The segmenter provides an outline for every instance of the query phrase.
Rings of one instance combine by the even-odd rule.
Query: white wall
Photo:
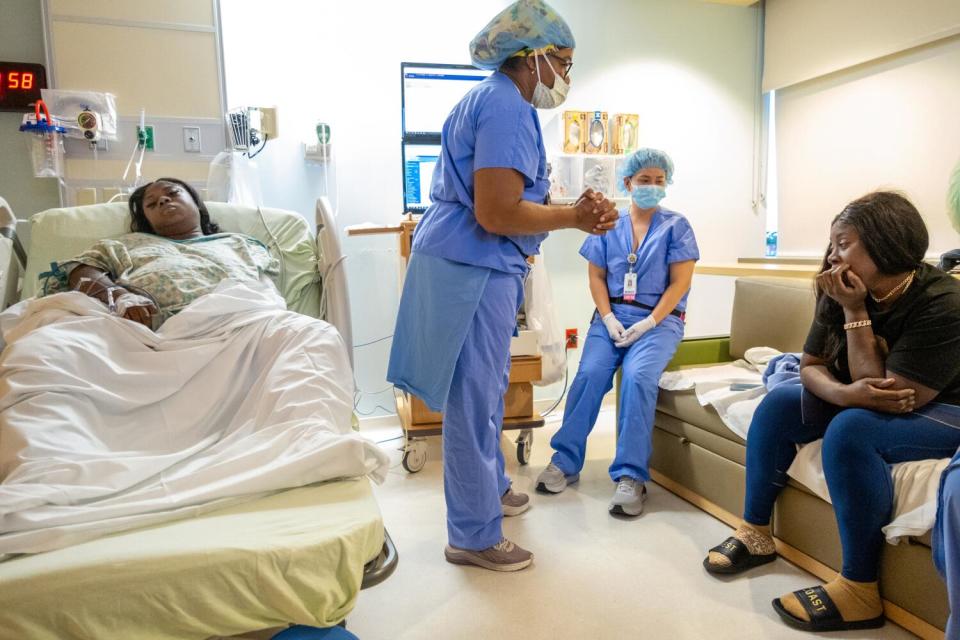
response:
[[[311,219],[314,199],[325,190],[323,168],[302,163],[299,141],[311,138],[314,122],[322,120],[332,124],[336,161],[334,197],[341,227],[362,222],[394,223],[401,213],[402,189],[400,162],[400,61],[469,63],[467,44],[477,31],[509,2],[498,0],[452,3],[442,0],[372,3],[221,0],[228,104],[278,104],[282,136],[259,156],[265,204],[297,210]],[[688,214],[698,235],[704,259],[716,262],[763,254],[764,218],[751,210],[755,105],[758,94],[758,7],[731,7],[690,0],[554,0],[551,4],[568,20],[578,41],[567,108],[640,113],[641,144],[667,149],[677,164],[675,183],[663,204]],[[392,334],[396,305],[397,258],[393,238],[345,239],[356,344]],[[584,262],[576,253],[582,238],[575,232],[558,232],[544,244],[562,324],[585,332],[591,311]],[[392,406],[392,396],[384,379],[389,340],[357,350],[355,362],[360,389],[384,393],[364,396],[360,412]],[[698,334],[722,331],[729,316],[716,311],[726,289],[701,278],[691,298],[691,315],[699,314]],[[557,147],[557,112],[541,113],[548,144]],[[572,352],[571,373],[580,352]]]
[[[830,221],[852,200],[877,188],[903,191],[917,207],[923,217],[930,235],[929,257],[935,257],[957,246],[958,239],[947,213],[946,196],[951,172],[960,154],[960,120],[956,116],[960,93],[960,35],[777,91],[777,130],[781,220],[779,234],[782,255],[821,255],[829,240]]]

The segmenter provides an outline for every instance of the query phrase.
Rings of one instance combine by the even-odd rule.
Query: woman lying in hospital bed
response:
[[[163,178],[137,189],[129,199],[132,233],[116,239],[103,240],[49,275],[44,284],[43,293],[59,292],[67,288],[94,297],[120,316],[154,328],[201,296],[214,290],[225,279],[253,283],[278,274],[278,264],[260,242],[243,234],[221,233],[194,189],[178,179]]]
[[[277,263],[262,244],[242,234],[221,234],[194,190],[177,179],[162,179],[138,190],[129,200],[134,233],[103,241],[45,274],[44,295],[19,303],[0,315],[0,556],[61,547],[112,532],[181,517],[276,490],[332,479],[369,475],[377,481],[385,477],[387,458],[378,448],[350,431],[354,385],[346,348],[334,326],[290,311],[273,286],[260,280],[277,272]]]

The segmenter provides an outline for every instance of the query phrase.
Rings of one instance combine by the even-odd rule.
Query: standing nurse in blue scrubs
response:
[[[568,26],[549,6],[539,0],[520,0],[495,17],[470,43],[471,57],[476,66],[497,71],[469,92],[449,114],[442,131],[442,152],[433,176],[432,204],[417,227],[400,304],[387,378],[399,388],[420,397],[432,410],[443,411],[444,483],[447,511],[448,543],[444,555],[450,563],[474,565],[497,571],[516,571],[531,565],[534,555],[502,537],[502,516],[520,514],[529,507],[529,496],[511,491],[499,443],[510,364],[509,347],[515,328],[529,257],[537,254],[548,231],[570,227],[600,235],[614,226],[617,216],[614,206],[601,195],[587,191],[573,207],[544,205],[548,189],[545,152],[536,108],[556,108],[566,97],[575,42]]]
[[[614,229],[604,237],[588,237],[579,253],[588,260],[590,290],[597,309],[585,342],[579,369],[570,389],[561,428],[550,442],[555,451],[551,462],[537,479],[537,490],[556,494],[578,479],[585,460],[587,438],[595,424],[604,395],[610,390],[616,369],[623,365],[616,454],[608,473],[617,486],[609,507],[611,513],[633,516],[641,515],[646,494],[644,483],[649,479],[648,465],[659,378],[683,337],[685,305],[699,251],[693,231],[684,215],[658,206],[675,171],[671,158],[660,150],[645,148],[627,157],[620,176],[633,201],[629,209],[624,209]]]

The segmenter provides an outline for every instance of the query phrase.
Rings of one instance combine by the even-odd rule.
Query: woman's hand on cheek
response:
[[[826,294],[846,309],[857,309],[863,306],[867,293],[867,289],[863,282],[855,273],[851,271],[849,265],[840,265],[822,273],[817,276],[817,281]]]

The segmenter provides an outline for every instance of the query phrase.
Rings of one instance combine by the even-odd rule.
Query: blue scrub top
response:
[[[543,204],[549,188],[546,159],[539,119],[535,108],[524,99],[511,79],[497,71],[470,90],[451,112],[443,126],[441,155],[434,170],[431,197],[433,202],[417,226],[413,247],[415,251],[461,263],[490,268],[509,273],[527,273],[526,257],[539,253],[539,246],[547,234],[504,236],[488,233],[477,222],[474,212],[474,171],[485,168],[507,168],[516,170],[524,177],[523,199]]]
[[[669,264],[700,259],[699,251],[692,227],[684,216],[674,211],[659,208],[653,213],[648,231],[637,249],[637,261],[633,267],[638,276],[636,301],[654,308],[670,283]],[[610,298],[623,296],[624,276],[630,266],[626,258],[633,250],[633,228],[628,207],[620,211],[620,216],[614,229],[601,236],[589,235],[580,249],[580,254],[593,264],[606,270],[606,283]],[[678,310],[685,311],[688,291],[676,306]],[[615,311],[629,312],[631,305],[614,305]]]

